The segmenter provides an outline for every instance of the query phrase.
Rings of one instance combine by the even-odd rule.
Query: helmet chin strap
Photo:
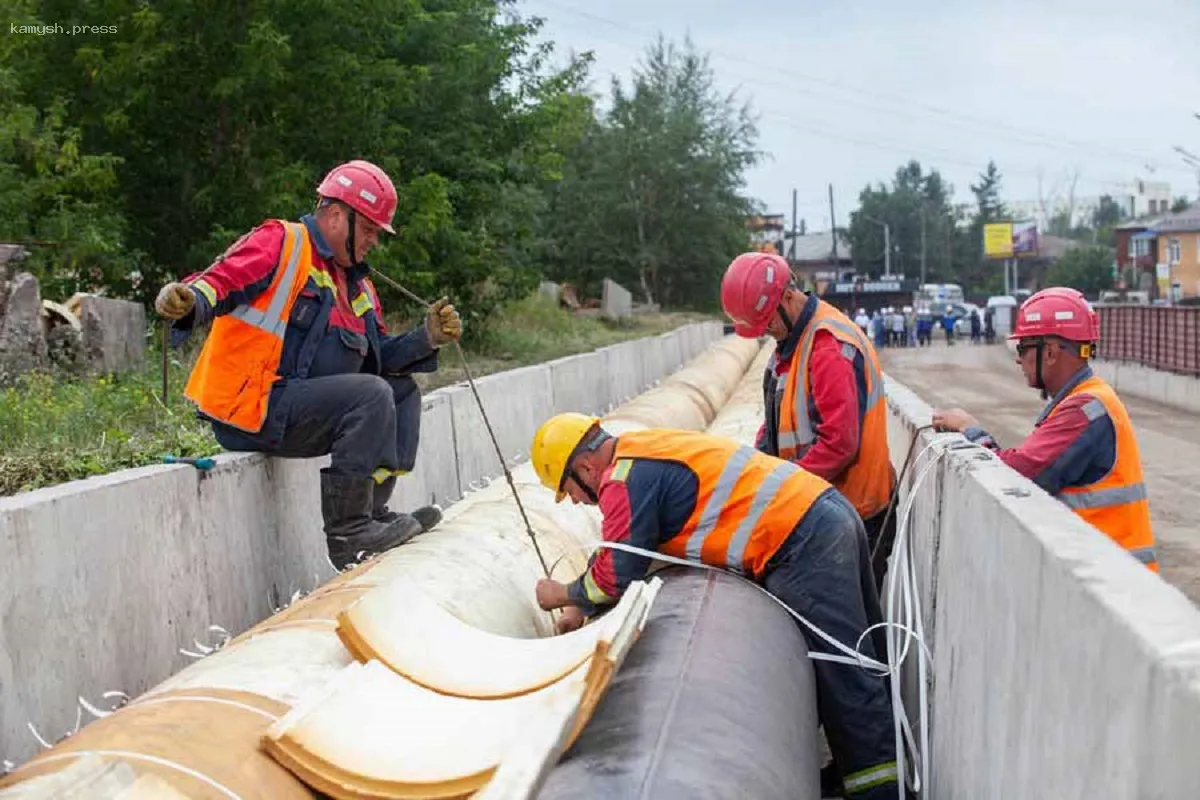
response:
[[[1043,355],[1045,343],[1044,340],[1035,345],[1035,354],[1036,358],[1035,367],[1035,388],[1040,390],[1041,397],[1044,401],[1049,399],[1049,394],[1045,386],[1043,375]]]
[[[787,334],[791,334],[794,324],[794,323],[787,312],[782,302],[777,305],[776,310],[784,324]]]
[[[359,264],[356,255],[356,228],[357,212],[353,209],[347,206],[348,214],[348,232],[346,244],[349,264],[349,268],[353,268]]]

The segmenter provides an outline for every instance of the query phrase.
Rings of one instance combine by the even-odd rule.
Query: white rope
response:
[[[148,699],[132,704],[136,707],[144,707],[174,703],[185,702],[208,703],[228,706],[240,709],[254,714],[272,722],[277,722],[279,717],[265,710],[237,701],[224,698],[193,695],[189,696],[173,696]]]

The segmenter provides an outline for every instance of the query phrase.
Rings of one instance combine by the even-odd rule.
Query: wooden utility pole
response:
[[[798,197],[796,188],[794,187],[792,195],[792,241],[791,260],[795,260],[797,256],[797,238],[798,232],[797,223]]]
[[[921,247],[920,258],[921,280],[923,286],[926,282],[926,222],[925,203],[922,202],[920,208],[920,239]]]

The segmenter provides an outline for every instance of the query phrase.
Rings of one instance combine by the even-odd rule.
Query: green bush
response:
[[[0,493],[5,495],[132,467],[162,462],[163,455],[194,456],[211,455],[221,451],[207,425],[199,420],[181,392],[187,375],[183,363],[174,358],[169,371],[168,403],[164,406],[161,396],[161,368],[157,353],[143,369],[118,376],[79,378],[56,370],[28,373],[0,394]]]
[[[119,376],[83,377],[57,369],[23,375],[11,388],[0,390],[0,496],[133,467],[161,463],[164,455],[199,457],[222,452],[207,424],[196,417],[193,406],[182,393],[201,343],[198,335],[183,349],[171,353],[166,404],[162,403],[161,340],[155,328],[144,367]],[[569,313],[543,299],[533,298],[503,305],[491,317],[477,344],[465,348],[474,375],[478,376],[671,330],[701,315],[651,314],[621,325]],[[462,379],[458,356],[446,352],[438,373],[420,378],[426,390]],[[413,323],[397,319],[393,328],[397,333]]]

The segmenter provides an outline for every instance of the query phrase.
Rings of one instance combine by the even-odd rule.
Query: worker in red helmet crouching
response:
[[[1019,309],[1011,340],[1016,340],[1016,358],[1030,387],[1039,389],[1050,401],[1038,419],[1032,434],[1018,447],[1001,450],[975,419],[961,409],[934,410],[933,425],[943,430],[957,431],[997,452],[1002,461],[1043,488],[1154,571],[1159,571],[1138,444],[1128,412],[1112,387],[1093,372],[1088,362],[1100,337],[1098,316],[1081,293],[1071,288],[1052,287],[1032,295]]]
[[[330,559],[337,570],[396,546],[437,524],[441,515],[436,507],[423,507],[410,514],[393,512],[386,507],[398,477],[413,469],[418,446],[422,399],[412,374],[437,370],[439,348],[462,335],[460,316],[444,297],[429,309],[424,324],[402,335],[389,335],[365,259],[384,233],[392,234],[398,194],[386,173],[370,162],[354,160],[332,169],[318,187],[317,208],[297,222],[271,218],[240,238],[206,270],[161,288],[155,310],[173,323],[172,344],[178,347],[195,328],[212,324],[185,391],[224,448],[298,458],[331,455],[331,463],[320,475],[321,508]]]

